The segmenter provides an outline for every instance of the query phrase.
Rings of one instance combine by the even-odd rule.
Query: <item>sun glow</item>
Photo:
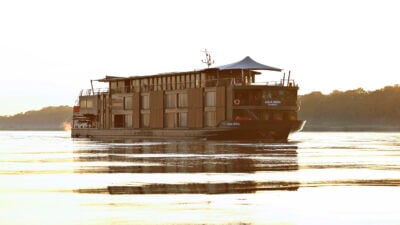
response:
[[[71,123],[72,122],[66,122],[66,121],[62,123],[61,126],[62,127],[64,131],[71,131],[72,126]]]

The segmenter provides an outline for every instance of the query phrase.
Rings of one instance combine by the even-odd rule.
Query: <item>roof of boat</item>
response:
[[[197,73],[212,70],[218,70],[222,71],[227,70],[261,70],[278,71],[278,72],[282,71],[282,69],[262,64],[254,60],[251,57],[247,56],[245,58],[239,61],[233,63],[215,67],[202,69],[203,70],[198,70],[179,72],[172,72],[162,73],[150,75],[138,75],[126,77],[116,76],[110,76],[106,75],[106,77],[101,79],[96,80],[96,81],[103,82],[115,81],[120,80],[140,78],[155,77],[159,76],[174,75],[181,75],[191,73]],[[258,74],[260,73],[255,73]]]

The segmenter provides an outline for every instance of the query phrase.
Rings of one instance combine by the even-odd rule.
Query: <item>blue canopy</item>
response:
[[[250,70],[262,70],[279,71],[279,72],[283,70],[281,69],[265,65],[257,62],[252,59],[248,56],[246,57],[240,61],[233,63],[225,65],[220,66],[218,67],[214,67],[220,70],[233,70],[237,69]]]

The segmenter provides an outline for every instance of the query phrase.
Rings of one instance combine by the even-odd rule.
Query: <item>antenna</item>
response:
[[[212,60],[211,55],[207,50],[208,49],[204,49],[204,51],[201,51],[205,53],[205,59],[201,60],[201,62],[207,64],[208,68],[213,64],[214,64],[214,60]]]

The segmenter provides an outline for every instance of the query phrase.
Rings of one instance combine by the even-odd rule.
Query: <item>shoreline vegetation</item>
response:
[[[300,111],[298,117],[308,121],[303,131],[400,131],[400,85],[388,86],[372,91],[366,91],[361,88],[345,91],[334,91],[326,96],[320,92],[313,92],[299,97],[301,104]]]
[[[299,97],[301,107],[298,117],[307,121],[303,131],[387,131],[391,132],[400,131],[400,85],[395,85],[372,91],[366,91],[361,88],[345,91],[335,91],[326,95],[319,92],[313,92]],[[72,106],[51,106],[38,110],[34,110],[9,116],[0,116],[0,130],[66,130],[70,129],[72,114]]]
[[[72,120],[72,107],[68,106],[50,106],[38,110],[34,110],[16,114],[12,116],[0,116],[0,130],[66,130],[70,129],[70,125]]]

